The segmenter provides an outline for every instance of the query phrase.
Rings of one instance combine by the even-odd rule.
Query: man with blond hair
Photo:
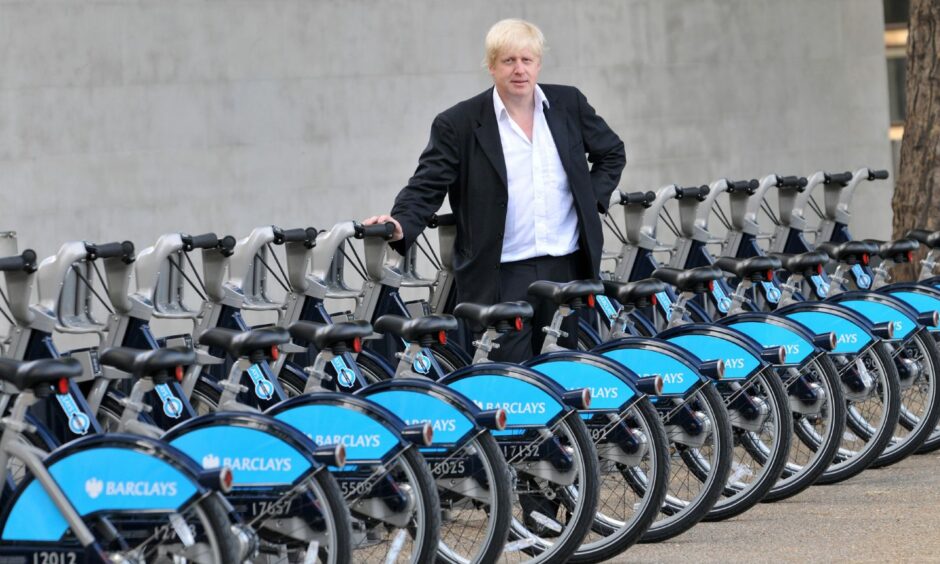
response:
[[[537,315],[523,330],[501,336],[499,349],[490,356],[493,360],[523,361],[538,353],[544,336],[539,328],[549,323],[554,307],[527,296],[528,284],[537,280],[565,281],[597,277],[604,238],[598,212],[604,212],[626,162],[623,143],[575,87],[537,83],[544,49],[544,35],[534,24],[518,19],[505,19],[492,26],[485,39],[485,62],[495,86],[438,114],[432,125],[429,143],[420,156],[416,172],[398,195],[390,214],[364,219],[365,224],[390,221],[396,225],[392,246],[402,254],[415,241],[447,195],[457,223],[454,262],[458,302],[492,303],[525,299],[532,303]],[[570,335],[562,344],[573,345],[577,330],[577,318],[569,317],[564,328]]]

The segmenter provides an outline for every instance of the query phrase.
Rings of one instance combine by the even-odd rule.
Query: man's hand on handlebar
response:
[[[377,216],[373,216],[362,220],[362,225],[372,225],[381,223],[390,222],[396,226],[393,235],[392,233],[391,241],[398,241],[404,238],[402,228],[399,222],[389,215],[379,215]]]

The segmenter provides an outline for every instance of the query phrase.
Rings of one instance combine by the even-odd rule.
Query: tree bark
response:
[[[906,118],[900,154],[899,170],[892,202],[893,212],[893,234],[896,239],[901,237],[911,228],[940,229],[940,0],[912,0],[910,7],[910,30],[907,49],[906,106]],[[914,278],[916,272],[910,264],[894,270],[894,280],[905,280]]]

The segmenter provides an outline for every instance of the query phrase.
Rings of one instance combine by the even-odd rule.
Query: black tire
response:
[[[732,429],[723,400],[713,385],[707,383],[688,400],[689,406],[696,411],[702,411],[711,422],[710,444],[695,448],[671,441],[673,453],[670,463],[670,475],[669,492],[658,518],[641,538],[641,542],[657,542],[672,538],[688,530],[704,518],[722,494],[730,472],[732,456]],[[696,483],[702,484],[693,493],[692,486]],[[667,434],[672,422],[666,421]]]
[[[323,520],[321,527],[317,532],[321,538],[327,539],[327,543],[319,543],[316,561],[331,564],[344,564],[352,561],[353,542],[351,518],[348,507],[338,484],[332,475],[324,469],[314,473],[305,480],[307,491],[300,494],[301,498],[311,495]],[[279,529],[275,524],[259,527],[259,536],[272,546],[286,545],[289,561],[303,561],[307,556],[306,551],[309,543],[283,538],[275,532]],[[261,562],[279,558],[279,554],[262,554],[256,561]],[[285,503],[291,500],[284,498]]]
[[[857,362],[862,362],[866,371],[870,374],[875,370],[873,394],[863,400],[855,400],[846,392],[847,413],[846,418],[846,431],[843,435],[839,449],[830,466],[820,477],[817,483],[822,484],[837,483],[852,477],[868,468],[887,446],[898,423],[900,408],[900,394],[898,376],[894,363],[882,342],[878,342],[864,353],[836,367],[849,373],[858,369],[853,366]],[[846,375],[840,376],[844,382]]]
[[[221,396],[221,392],[219,388],[211,384],[205,379],[200,378],[196,384],[190,397],[190,402],[197,416],[200,416],[217,411]]]
[[[359,368],[365,381],[369,384],[377,383],[394,377],[394,374],[389,374],[385,368],[368,357],[364,355],[359,355],[356,360],[356,364]]]
[[[513,517],[510,527],[510,540],[500,560],[506,562],[559,563],[568,562],[590,529],[596,513],[599,477],[597,454],[587,428],[577,412],[571,412],[554,425],[552,434],[570,454],[575,474],[573,485],[565,485],[533,477],[530,464],[532,460],[509,460],[517,475],[517,493],[535,487],[542,491],[552,491],[553,498],[547,498],[540,494],[519,495],[514,498]],[[562,529],[547,535],[546,521],[551,527]],[[524,507],[527,502],[535,505],[538,510]],[[559,517],[558,512],[564,510],[566,518]],[[555,511],[554,516],[545,513]],[[513,545],[521,548],[510,549]]]
[[[799,409],[792,412],[793,435],[786,464],[780,478],[764,498],[764,502],[780,501],[798,494],[814,484],[831,463],[838,450],[845,427],[845,401],[838,373],[830,358],[825,354],[806,364],[800,377],[803,382],[793,382],[788,387],[791,405]],[[824,396],[819,405],[810,412],[805,411],[805,405],[798,396],[799,388],[810,384],[816,386]]]
[[[925,454],[934,452],[940,449],[940,425],[935,427],[922,444],[915,452],[917,454]],[[932,331],[931,336],[936,347],[940,347],[940,333]]]
[[[481,453],[477,458],[485,475],[481,477],[488,487],[491,502],[487,504],[465,496],[454,496],[452,488],[447,488],[441,483],[449,480],[443,476],[438,478],[438,492],[446,517],[442,519],[437,561],[456,564],[466,562],[494,563],[501,554],[506,543],[512,516],[512,479],[510,470],[496,441],[489,433],[483,433],[462,447],[471,448]],[[455,507],[460,507],[460,520],[454,518]],[[473,480],[471,476],[462,480]]]
[[[198,500],[184,510],[176,514],[183,520],[182,524],[195,533],[196,543],[190,548],[176,540],[173,531],[179,530],[179,519],[171,526],[169,516],[158,514],[148,514],[145,523],[133,518],[123,518],[116,516],[110,520],[118,534],[118,540],[127,534],[132,538],[147,537],[140,534],[142,525],[149,531],[164,530],[168,533],[164,535],[151,535],[150,538],[160,538],[161,542],[152,543],[145,546],[135,546],[130,542],[130,554],[140,551],[143,559],[148,562],[169,563],[174,561],[174,556],[181,556],[188,560],[225,564],[245,559],[241,545],[234,534],[226,504],[217,493]],[[106,552],[114,551],[124,554],[126,549],[117,546],[117,541],[112,541],[112,546],[104,546]],[[192,554],[195,549],[198,553]]]
[[[732,471],[723,493],[705,517],[704,521],[719,521],[739,515],[760,502],[775,484],[787,463],[792,435],[792,421],[788,396],[777,374],[771,368],[757,375],[754,381],[743,389],[735,389],[726,382],[718,385],[729,411],[737,409],[738,401],[730,398],[735,394],[748,394],[750,401],[761,400],[768,408],[767,419],[757,431],[746,428],[747,420],[739,415],[741,423],[732,425],[735,446],[733,450]],[[747,481],[741,480],[754,477]]]
[[[389,560],[417,563],[426,563],[435,560],[439,542],[441,521],[440,504],[436,486],[427,464],[416,448],[412,447],[405,450],[389,470],[400,487],[406,485],[415,497],[415,513],[418,517],[406,527],[397,530],[386,527],[380,523],[370,529],[379,536],[365,536],[358,545],[354,544],[353,562],[385,562]],[[357,512],[357,500],[347,500],[354,523],[368,522],[368,518]],[[400,536],[406,539],[397,558],[390,558],[390,553]],[[410,544],[406,537],[410,537]]]
[[[481,529],[486,533],[483,539],[476,537],[471,545],[477,550],[472,554],[466,554],[466,550],[461,551],[456,545],[465,546],[465,534],[461,530],[472,530],[473,514],[461,513],[462,520],[451,525],[446,524],[448,519],[453,519],[453,513],[449,514],[447,519],[442,519],[441,532],[441,541],[438,553],[438,561],[450,563],[465,562],[492,562],[499,558],[508,537],[513,505],[512,472],[493,436],[487,433],[479,436],[461,448],[474,447],[481,453],[478,463],[488,475],[484,478],[492,492],[490,506],[495,504],[496,512],[478,507],[476,521],[484,520],[485,524]],[[388,378],[386,371],[367,358],[359,357],[357,363],[366,382],[373,384]],[[455,502],[466,508],[470,505],[482,505],[468,498],[459,499],[445,483],[439,483],[438,494],[444,504]],[[486,515],[479,515],[479,508],[484,511]]]
[[[591,530],[569,561],[574,562],[602,562],[616,557],[638,541],[659,513],[666,495],[669,475],[669,442],[661,418],[648,398],[643,398],[628,410],[624,418],[631,430],[641,433],[646,438],[647,451],[638,465],[630,466],[617,462],[600,454],[606,443],[603,439],[598,443],[600,476],[598,510]],[[631,495],[631,499],[616,501],[616,496]],[[611,495],[615,497],[614,503],[607,501]]]
[[[937,376],[940,372],[940,362],[933,337],[925,331],[921,331],[905,346],[900,356],[915,360],[921,364],[921,372],[914,381],[905,383],[900,390],[901,403],[899,423],[891,440],[888,445],[872,464],[872,468],[884,467],[898,462],[917,450],[936,428],[940,412],[940,381]]]

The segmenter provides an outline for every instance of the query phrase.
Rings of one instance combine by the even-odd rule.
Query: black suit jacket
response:
[[[456,220],[457,235],[454,262],[458,301],[494,303],[500,300],[498,278],[508,195],[506,169],[493,102],[493,87],[478,95],[459,103],[438,115],[432,125],[429,143],[422,153],[415,173],[396,198],[391,214],[402,225],[404,239],[392,244],[393,248],[402,253],[415,241],[447,195]],[[611,193],[616,188],[625,162],[624,144],[588,103],[584,95],[575,87],[556,85],[540,85],[549,103],[545,115],[572,191],[579,224],[579,246],[584,256],[583,277],[597,277],[603,242],[603,233],[598,211],[605,212]]]

